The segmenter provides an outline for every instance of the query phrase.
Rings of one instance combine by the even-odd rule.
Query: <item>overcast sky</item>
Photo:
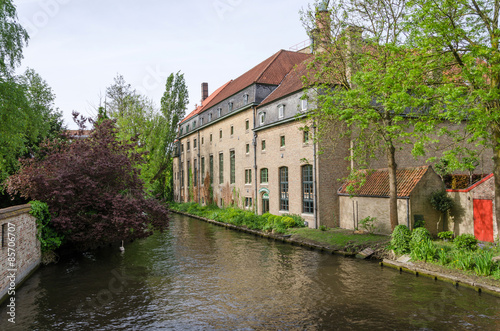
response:
[[[24,59],[18,73],[29,67],[40,74],[52,88],[56,95],[56,106],[63,110],[65,122],[72,128],[71,112],[75,110],[87,116],[95,115],[95,109],[104,97],[106,87],[113,83],[113,78],[118,74],[122,74],[128,83],[159,105],[166,79],[170,73],[180,71],[184,74],[189,90],[190,104],[187,113],[201,100],[201,82],[208,82],[210,93],[226,82],[242,74],[281,49],[287,49],[308,39],[300,19],[299,10],[306,9],[311,0],[175,0],[14,0],[18,13],[18,18],[30,35],[29,45],[24,50]]]

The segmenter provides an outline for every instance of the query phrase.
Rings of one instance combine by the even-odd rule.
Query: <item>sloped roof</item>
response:
[[[207,109],[226,99],[247,87],[255,83],[274,85],[279,85],[293,67],[311,56],[308,54],[282,50],[262,62],[234,80],[231,81],[211,102],[207,103]]]
[[[302,62],[292,69],[283,80],[279,86],[267,97],[262,102],[259,106],[260,107],[270,103],[286,96],[303,89],[302,78],[307,69],[305,65],[307,60]],[[312,55],[307,54],[309,58]]]
[[[203,111],[210,102],[228,85],[231,81],[230,81],[220,87],[215,91],[206,99],[200,104],[202,105],[197,106],[195,110],[194,110],[185,117],[179,124],[181,124],[198,114]]]
[[[358,196],[389,197],[389,179],[388,168],[364,171],[366,174],[366,180],[363,185],[352,192],[353,195]],[[431,166],[423,166],[419,167],[398,169],[396,173],[397,183],[397,197],[409,197],[413,190],[429,169]],[[338,195],[350,195],[346,188],[351,184],[355,184],[355,181],[346,181],[338,191]]]

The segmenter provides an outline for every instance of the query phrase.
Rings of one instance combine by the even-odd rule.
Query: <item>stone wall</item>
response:
[[[39,265],[41,260],[41,248],[40,243],[36,237],[37,231],[36,220],[29,212],[31,207],[28,205],[23,205],[4,209],[0,209],[1,244],[0,253],[0,303],[12,294],[10,275],[15,276],[15,284],[18,285],[24,281]]]

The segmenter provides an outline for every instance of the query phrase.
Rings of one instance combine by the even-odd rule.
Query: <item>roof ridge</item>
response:
[[[272,59],[268,64],[257,77],[254,82],[254,83],[258,81],[260,81],[259,80],[267,70],[276,60],[279,56],[281,54],[286,50],[281,49],[281,50],[276,53]]]

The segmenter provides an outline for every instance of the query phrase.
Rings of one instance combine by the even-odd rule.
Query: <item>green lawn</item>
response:
[[[379,247],[389,242],[390,238],[389,236],[370,234],[353,234],[353,230],[347,230],[335,228],[336,229],[327,229],[325,232],[317,229],[303,228],[293,228],[287,230],[288,233],[293,235],[294,238],[306,240],[329,246],[335,249],[344,250],[357,250],[361,247],[375,246]]]

